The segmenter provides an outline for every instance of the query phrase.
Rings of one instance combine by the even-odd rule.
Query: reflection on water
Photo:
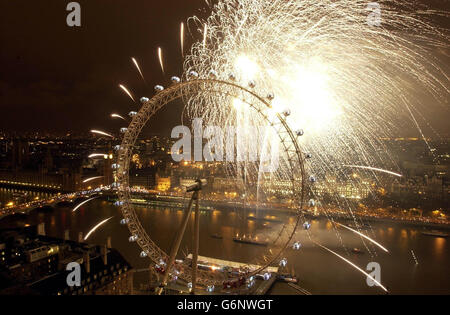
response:
[[[404,229],[402,229],[401,232],[401,237],[406,239],[408,236],[408,232]]]
[[[390,227],[386,230],[388,231],[388,235],[391,237],[392,237],[394,233],[394,229],[391,227]]]
[[[444,238],[435,238],[434,241],[434,252],[435,252],[437,256],[442,256],[447,245],[446,246],[447,240]]]
[[[378,250],[373,257],[367,252],[360,237],[344,229],[339,229],[340,240],[331,224],[325,220],[313,220],[311,230],[314,240],[337,252],[364,269],[369,262],[378,262],[381,266],[381,282],[395,294],[413,294],[450,293],[450,247],[447,239],[421,235],[419,227],[411,228],[397,224],[377,222],[372,224],[375,239],[390,250],[389,254]],[[24,219],[17,219],[22,224],[30,224],[45,223],[47,235],[63,238],[65,230],[70,230],[69,235],[72,240],[78,240],[80,231],[84,237],[92,227],[102,220],[116,216],[89,236],[89,243],[104,245],[111,236],[112,246],[118,249],[135,268],[148,268],[149,260],[139,258],[140,250],[136,244],[128,242],[129,232],[126,227],[120,225],[121,211],[108,202],[95,200],[79,208],[79,212],[73,213],[69,207],[57,207],[54,211],[40,212],[34,211]],[[383,290],[367,287],[366,281],[360,273],[341,260],[313,244],[309,239],[304,230],[299,230],[294,238],[303,244],[299,252],[289,248],[284,254],[288,261],[288,271],[296,274],[300,281],[300,285],[314,294],[382,294]],[[236,243],[231,239],[238,233],[262,237],[272,232],[278,223],[246,220],[250,212],[215,209],[215,211],[201,211],[200,222],[201,226],[200,255],[243,262],[253,261],[264,250],[258,246]],[[139,206],[137,213],[144,227],[155,242],[164,250],[169,251],[177,228],[181,222],[183,212],[176,209],[149,209]],[[189,253],[192,243],[193,215],[180,248],[180,255]],[[278,283],[271,292],[277,294],[294,293],[287,284]],[[353,254],[348,250],[357,247],[366,252],[361,255]],[[290,219],[273,211],[266,214],[285,220]],[[8,218],[0,222],[0,227],[11,224]],[[419,262],[417,267],[410,251],[413,250]],[[223,239],[211,238],[212,233],[222,235]],[[370,250],[375,251],[374,247],[368,244]],[[369,230],[363,233],[373,233]]]

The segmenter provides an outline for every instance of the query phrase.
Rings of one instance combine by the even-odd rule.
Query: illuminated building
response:
[[[132,294],[133,288],[133,271],[128,263],[116,250],[102,246],[90,245],[38,235],[35,227],[31,228],[2,230],[0,234],[0,294],[5,295],[11,294],[18,295],[24,294],[41,295],[89,295]],[[66,271],[67,264],[75,262],[80,265],[80,286],[68,286],[67,279],[72,270]]]
[[[171,178],[169,177],[160,177],[157,173],[156,176],[156,190],[163,192],[169,191],[171,187]]]
[[[141,169],[132,170],[131,169],[129,178],[131,187],[139,187],[147,189],[154,189],[156,185],[156,169],[154,168],[143,168]]]
[[[107,186],[113,183],[113,172],[112,165],[114,160],[113,159],[113,155],[110,153],[104,156],[103,173],[103,183],[106,187]]]
[[[31,171],[12,172],[8,171],[0,171],[0,184],[12,186],[28,187],[31,189],[47,189],[52,190],[75,191],[79,190],[81,183],[81,174],[75,170],[61,169],[61,172],[49,173],[45,174],[41,172]]]

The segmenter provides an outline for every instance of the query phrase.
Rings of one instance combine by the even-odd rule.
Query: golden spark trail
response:
[[[325,18],[326,17],[322,17],[319,21],[308,30],[304,33],[300,39],[300,41],[301,41],[310,33],[317,27],[322,23]]]
[[[376,245],[384,251],[388,253],[390,252],[384,247],[380,244],[379,243],[360,232],[351,228],[337,222],[333,222],[340,226],[349,230],[357,234],[371,242]]]
[[[406,107],[408,111],[411,116],[412,119],[416,126],[416,127],[420,133],[422,138],[426,144],[430,152],[434,154],[432,149],[425,135],[422,130],[422,129],[418,123],[410,107],[406,101],[404,101]]]
[[[134,101],[132,102],[136,102],[134,98],[127,88],[124,85],[120,84],[119,87]]]
[[[91,133],[97,134],[113,138],[115,137],[110,134],[102,131],[96,130],[91,130]]]
[[[314,243],[320,247],[333,254],[344,261],[369,278],[373,281],[386,292],[388,292],[387,288],[386,288],[379,282],[370,275],[367,273],[362,269],[352,262],[333,251],[322,245],[318,243],[313,241],[313,243]]]
[[[140,75],[144,82],[146,82],[146,81],[143,74],[137,61],[135,58],[131,58],[138,71],[140,74]]]
[[[239,85],[248,86],[251,79],[254,92],[263,96],[270,94],[274,96],[272,101],[273,111],[279,113],[288,106],[292,114],[285,120],[292,129],[302,129],[305,133],[301,143],[302,149],[316,157],[315,162],[307,165],[307,172],[319,175],[345,176],[342,170],[333,165],[382,165],[385,170],[396,166],[382,139],[392,137],[409,115],[405,113],[402,103],[418,103],[414,94],[419,88],[438,100],[443,100],[449,92],[446,62],[428,58],[434,47],[445,47],[448,41],[445,31],[428,22],[435,11],[420,10],[424,7],[406,0],[381,0],[376,2],[382,9],[379,26],[370,22],[371,15],[365,0],[281,0],[265,1],[243,0],[220,0],[211,5],[211,16],[205,20],[192,18],[198,28],[203,30],[203,38],[194,44],[185,62],[185,72],[196,71],[200,78],[207,78],[213,69],[221,80],[229,80],[231,73]],[[231,96],[215,95],[205,90],[188,100],[186,112],[189,117],[203,117],[204,122],[213,125],[231,126],[237,119],[232,106],[238,102]],[[248,124],[263,125],[256,115],[250,115]],[[279,179],[288,177],[281,168]],[[429,110],[428,104],[420,104],[423,111]],[[415,104],[414,109],[419,112],[419,105]],[[394,177],[401,175],[393,172]]]
[[[86,241],[90,236],[93,232],[94,232],[100,227],[106,223],[111,219],[114,217],[110,217],[110,218],[104,220],[99,223],[90,230],[87,234],[84,239]]]
[[[123,120],[127,120],[125,118],[118,114],[113,113],[112,115],[111,113],[111,117],[114,118],[119,118]]]
[[[83,183],[87,183],[94,180],[99,179],[105,177],[103,176],[99,176],[95,177],[89,178],[83,181]]]
[[[344,167],[352,168],[363,169],[370,170],[374,171],[381,172],[392,175],[399,177],[404,177],[401,174],[386,170],[378,168],[366,166],[350,165],[344,165]]]
[[[93,200],[99,198],[97,197],[93,197],[95,198],[91,198],[82,202],[75,207],[72,211],[72,212],[76,212],[80,207],[89,202]]]
[[[162,51],[161,47],[158,47],[157,51],[158,57],[162,72],[165,73],[163,61]]]
[[[270,151],[277,151],[278,166],[275,172],[262,171],[262,163],[244,163],[230,162],[226,169],[226,174],[248,186],[242,189],[244,202],[260,204],[280,199],[278,195],[282,190],[284,200],[295,200],[301,195],[313,207],[327,206],[328,200],[314,200],[321,197],[303,181],[313,178],[311,186],[317,182],[333,200],[328,201],[339,210],[347,210],[344,215],[354,217],[359,203],[349,201],[350,196],[338,194],[341,186],[352,186],[359,196],[373,188],[370,182],[348,177],[348,167],[370,170],[367,174],[379,180],[377,171],[399,177],[403,175],[387,170],[396,170],[397,164],[389,139],[397,138],[408,127],[418,128],[425,142],[426,136],[414,116],[423,117],[423,113],[436,113],[435,103],[448,109],[447,97],[450,93],[447,61],[436,53],[448,47],[450,31],[432,23],[434,15],[449,16],[448,12],[431,11],[427,5],[408,0],[377,0],[373,11],[366,0],[217,0],[207,2],[211,10],[210,16],[205,19],[194,17],[189,19],[189,24],[180,23],[180,49],[184,58],[183,80],[226,81],[231,87],[222,86],[215,91],[215,84],[204,84],[184,99],[186,106],[181,119],[201,117],[204,126],[220,126],[225,130],[245,127],[239,136],[240,145],[247,146],[260,142]],[[185,31],[190,30],[191,21],[197,31],[198,40],[185,53]],[[269,244],[280,244],[276,241],[285,235],[283,231],[297,226],[285,224],[281,233],[266,233]],[[325,247],[317,244],[351,265],[365,275],[376,281],[353,263]],[[157,46],[157,56],[163,75],[165,71],[162,48]],[[335,212],[323,207],[323,211],[332,217]],[[294,183],[294,191],[285,188],[287,183]],[[124,86],[120,86],[134,102],[134,98]],[[268,262],[275,248],[268,248]],[[263,140],[256,139],[255,134],[265,135]],[[425,103],[425,99],[437,101]],[[141,69],[133,58],[136,68]],[[381,10],[377,16],[376,6]],[[258,130],[248,132],[253,127]]]
[[[180,40],[181,50],[181,54],[184,58],[184,23],[182,22],[180,26]]]
[[[203,48],[207,47],[206,46],[206,44],[208,29],[208,25],[206,24],[204,25],[203,36]]]
[[[105,155],[107,154],[95,153],[90,155],[89,154],[88,158],[103,157],[107,156]]]

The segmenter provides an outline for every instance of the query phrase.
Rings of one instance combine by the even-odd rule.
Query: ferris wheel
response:
[[[119,203],[123,217],[121,223],[127,225],[131,234],[130,241],[136,242],[142,250],[141,257],[150,260],[156,265],[164,267],[164,278],[161,284],[161,290],[170,281],[174,279],[182,279],[195,289],[197,284],[205,287],[210,291],[227,283],[241,283],[257,275],[264,274],[268,267],[275,265],[282,265],[286,263],[283,257],[284,251],[292,245],[297,230],[305,221],[303,213],[308,186],[304,164],[309,155],[305,155],[300,149],[298,138],[304,134],[302,130],[292,130],[285,119],[291,114],[289,110],[278,112],[271,117],[268,113],[272,108],[271,102],[275,96],[270,94],[264,97],[257,94],[252,83],[247,87],[237,84],[231,76],[229,80],[220,80],[214,77],[200,78],[198,74],[192,71],[182,80],[177,77],[171,77],[172,84],[166,88],[159,85],[155,87],[156,93],[152,98],[141,98],[142,106],[139,112],[130,112],[132,120],[128,127],[120,129],[123,136],[121,145],[116,147],[118,159],[117,164],[117,180]],[[246,266],[237,274],[232,274],[210,270],[201,270],[197,268],[198,247],[198,195],[201,188],[201,181],[198,190],[193,192],[193,198],[183,217],[183,222],[178,230],[175,244],[169,253],[163,250],[149,235],[142,225],[132,204],[129,174],[134,145],[150,118],[156,115],[158,111],[172,102],[179,99],[188,99],[204,94],[211,95],[216,95],[238,99],[255,115],[262,119],[275,133],[281,146],[286,177],[289,182],[289,188],[292,201],[291,218],[282,224],[276,232],[272,235],[269,246],[258,263],[246,262]],[[184,234],[187,222],[192,210],[192,200],[196,202],[194,235],[197,240],[197,244],[193,250],[194,261],[175,262],[175,257],[178,253],[179,243]]]

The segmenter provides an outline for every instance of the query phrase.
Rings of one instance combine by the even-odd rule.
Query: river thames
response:
[[[389,254],[381,250],[368,251],[359,236],[345,229],[339,229],[339,238],[329,221],[323,219],[311,220],[315,240],[340,254],[363,269],[371,262],[379,263],[381,267],[381,283],[389,289],[391,294],[450,294],[450,246],[449,239],[423,235],[424,228],[392,222],[372,222],[369,229],[361,232],[368,233],[389,250]],[[86,242],[94,244],[105,244],[110,236],[112,247],[117,248],[135,269],[148,268],[148,259],[139,258],[140,250],[136,244],[128,242],[129,232],[127,228],[119,224],[121,217],[120,210],[110,202],[98,199],[83,206],[74,213],[72,211],[73,206],[58,206],[53,209],[31,211],[30,215],[3,219],[0,223],[0,228],[9,227],[13,224],[23,225],[45,223],[46,235],[63,238],[65,230],[69,230],[71,240],[78,240],[80,231],[85,236],[99,221],[114,217],[91,235]],[[315,245],[309,240],[304,231],[299,230],[295,238],[303,244],[299,251],[288,249],[284,255],[288,260],[288,271],[295,274],[299,280],[299,285],[313,294],[384,294],[380,288],[368,286],[364,275],[335,256]],[[278,223],[272,223],[247,220],[247,216],[255,212],[250,210],[240,210],[232,211],[219,208],[201,211],[201,226],[200,255],[234,261],[249,262],[253,260],[260,250],[259,246],[235,243],[232,238],[237,234],[263,235]],[[144,227],[155,242],[166,251],[170,248],[176,229],[181,221],[183,210],[174,208],[138,206],[136,210]],[[193,215],[181,247],[179,258],[189,253],[193,223]],[[285,283],[276,283],[270,292],[272,294],[297,294]],[[0,188],[0,202],[4,204],[13,198],[13,190]],[[287,215],[276,211],[266,211],[267,215],[272,215],[282,220],[288,220]],[[363,254],[352,254],[353,247],[361,249]],[[34,193],[33,198],[49,196],[41,193]],[[224,239],[211,238],[212,234],[220,234]],[[411,251],[413,251],[420,264],[416,264]]]

